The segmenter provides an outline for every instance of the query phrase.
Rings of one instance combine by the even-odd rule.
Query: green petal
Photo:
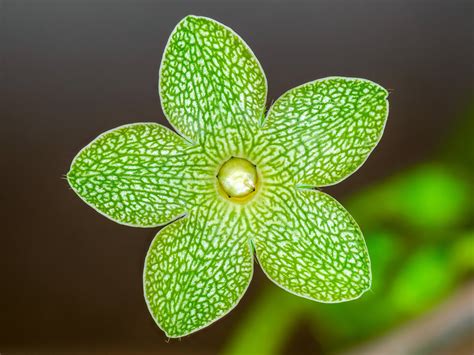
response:
[[[207,132],[222,133],[224,129],[229,137],[233,131],[239,135],[242,130],[256,128],[264,113],[267,88],[266,78],[260,65],[254,54],[242,39],[229,28],[209,18],[188,16],[178,24],[171,35],[165,51],[160,70],[159,90],[163,109],[171,124],[186,137],[195,142],[201,141]]]
[[[238,215],[231,209],[222,208],[221,204],[215,203],[210,206],[193,211],[186,217],[162,229],[153,240],[146,258],[144,272],[144,291],[149,310],[159,327],[170,337],[182,337],[209,325],[229,312],[238,302],[247,288],[253,274],[253,262],[250,240],[247,234],[248,228],[239,221]]]
[[[123,126],[104,133],[80,151],[73,161],[67,178],[71,187],[84,201],[99,212],[119,223],[134,226],[146,227],[162,225],[184,214],[188,205],[194,200],[200,189],[196,182],[196,177],[199,172],[200,164],[191,152],[192,147],[180,137],[165,127],[152,123],[141,123]]]
[[[308,186],[324,186],[334,184],[349,176],[363,164],[382,136],[388,113],[387,91],[373,82],[361,79],[333,77],[311,82],[295,88],[287,92],[274,103],[269,112],[262,131],[274,152],[274,160],[278,165],[284,160],[287,170],[285,172],[292,183]]]
[[[258,235],[254,240],[257,256],[264,271],[272,281],[288,291],[297,295],[323,302],[339,302],[354,299],[370,288],[371,282],[370,262],[366,246],[361,231],[351,216],[338,202],[328,195],[316,190],[282,189],[276,193],[266,209],[259,210],[260,222]]]

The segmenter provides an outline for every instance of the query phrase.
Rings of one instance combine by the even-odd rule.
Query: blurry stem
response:
[[[309,301],[295,296],[284,291],[275,286],[271,287],[267,287],[259,297],[257,301],[253,303],[247,314],[242,321],[238,323],[237,328],[230,339],[230,343],[226,344],[223,355],[247,355],[251,354],[268,355],[276,354],[281,352],[281,348],[287,343],[288,336],[300,318],[299,315],[302,313]]]

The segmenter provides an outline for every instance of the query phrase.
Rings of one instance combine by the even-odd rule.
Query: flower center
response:
[[[256,190],[257,182],[257,173],[256,166],[247,160],[242,158],[232,157],[222,165],[217,175],[217,178],[222,189],[229,198],[244,198],[251,194]]]

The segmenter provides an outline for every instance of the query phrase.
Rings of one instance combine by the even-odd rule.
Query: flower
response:
[[[184,336],[207,326],[229,312],[240,300],[252,278],[254,252],[265,274],[276,284],[295,295],[322,302],[340,302],[357,298],[371,286],[370,260],[361,231],[349,213],[334,199],[317,188],[334,184],[344,179],[362,165],[381,138],[388,113],[387,91],[373,82],[354,78],[330,77],[310,82],[290,90],[280,97],[265,115],[267,82],[261,66],[248,46],[229,28],[209,18],[188,16],[176,26],[167,44],[160,69],[159,92],[164,113],[177,133],[156,123],[137,123],[116,128],[99,136],[76,156],[67,177],[72,189],[88,204],[107,217],[121,224],[139,227],[164,226],[153,240],[146,257],[143,276],[145,301],[156,323],[170,337]]]

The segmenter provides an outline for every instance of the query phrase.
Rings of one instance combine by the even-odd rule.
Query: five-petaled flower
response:
[[[381,137],[388,113],[387,91],[373,82],[356,78],[330,77],[310,82],[285,92],[265,113],[267,82],[262,68],[252,52],[240,37],[227,27],[209,18],[187,16],[176,26],[166,47],[159,74],[159,93],[164,113],[176,132],[155,123],[136,123],[114,129],[99,136],[76,156],[67,177],[72,188],[89,205],[112,220],[129,226],[150,227],[166,225],[155,237],[146,256],[143,277],[145,298],[150,312],[158,325],[169,337],[180,337],[207,326],[230,311],[240,300],[252,278],[254,253],[266,275],[275,283],[291,293],[321,302],[339,302],[354,299],[371,287],[370,261],[361,231],[349,213],[334,199],[316,188],[334,184],[347,177],[362,165]]]

